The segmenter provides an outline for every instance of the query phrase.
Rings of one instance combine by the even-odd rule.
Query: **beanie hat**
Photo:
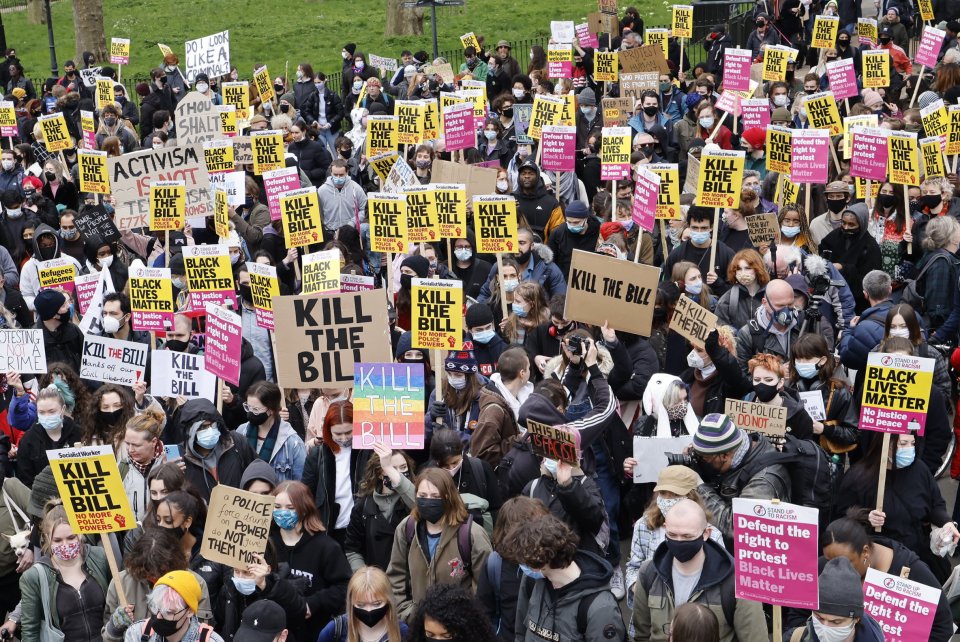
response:
[[[579,200],[573,200],[568,204],[564,213],[565,217],[580,218],[586,218],[591,214],[586,204]]]
[[[918,104],[922,110],[935,102],[941,98],[936,92],[930,91],[924,91],[918,98]]]
[[[878,92],[872,89],[864,89],[862,96],[862,101],[865,106],[872,108],[882,106],[883,100]]]
[[[755,149],[760,149],[764,148],[765,142],[765,128],[759,127],[753,127],[745,130],[742,135],[742,139],[746,141],[749,145]]]
[[[171,274],[184,275],[186,274],[185,269],[185,265],[183,256],[181,252],[171,254],[169,266]]]
[[[449,372],[457,372],[465,374],[478,372],[478,363],[473,352],[473,343],[469,342],[465,342],[461,350],[453,350],[449,352],[444,361],[444,369]]]
[[[40,518],[44,517],[44,505],[52,498],[58,498],[60,494],[55,482],[51,468],[48,464],[34,479],[30,492],[30,497],[26,512],[33,517]]]
[[[410,256],[403,260],[400,267],[408,267],[414,270],[418,278],[425,278],[429,275],[430,264],[429,260],[422,256],[418,255]]]
[[[584,89],[577,95],[577,99],[580,105],[596,106],[597,104],[596,96],[594,91],[588,87]]]
[[[825,614],[853,618],[862,618],[864,607],[864,596],[859,573],[855,570],[848,558],[843,556],[838,556],[828,561],[819,577],[819,606],[818,611]]]
[[[774,122],[791,121],[792,117],[788,109],[781,107],[777,107],[779,108],[774,109],[771,115],[771,120]]]
[[[402,334],[399,339],[397,345],[395,352],[395,359],[400,360],[406,352],[412,350],[412,333],[408,331]]]
[[[740,446],[745,437],[744,432],[739,429],[727,415],[716,413],[712,413],[705,416],[698,427],[692,442],[697,453],[703,455],[722,454],[730,451]]]
[[[492,311],[488,305],[484,304],[474,304],[468,308],[465,318],[465,325],[466,329],[480,327],[494,323],[494,317]]]
[[[195,77],[195,83],[204,82],[210,83],[209,82],[209,78],[208,74],[204,73],[198,73]]]
[[[41,321],[49,320],[58,314],[60,309],[66,301],[66,297],[61,292],[51,289],[46,289],[39,292],[34,301],[36,310]]]
[[[960,33],[960,21],[956,20],[953,20],[946,23],[946,29],[954,33]]]
[[[8,423],[13,428],[25,432],[31,428],[37,421],[37,415],[35,405],[27,400],[21,403],[11,403],[8,410]]]
[[[690,109],[697,105],[700,101],[702,97],[697,91],[692,93],[688,94],[685,100],[686,108]]]
[[[26,96],[26,92],[24,88],[16,87],[11,92],[14,97],[18,99],[22,99]]]
[[[262,114],[256,114],[251,118],[250,122],[251,128],[255,124],[263,123],[269,125],[269,122],[266,117]]]
[[[623,234],[627,233],[624,227],[620,222],[604,222],[600,227],[600,232],[601,238],[605,241],[613,234],[618,233]]]
[[[196,578],[191,572],[182,570],[176,570],[168,573],[156,581],[155,587],[162,585],[168,586],[178,593],[184,601],[187,607],[196,615],[201,594],[201,588]]]
[[[353,56],[356,50],[356,44],[354,43],[348,43],[342,48],[345,50],[352,56]]]

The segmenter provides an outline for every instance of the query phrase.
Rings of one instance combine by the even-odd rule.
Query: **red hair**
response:
[[[331,429],[333,425],[342,424],[353,424],[353,406],[351,401],[337,401],[330,405],[324,419],[322,427],[322,437],[323,441],[334,454],[339,454],[340,446],[332,439]]]

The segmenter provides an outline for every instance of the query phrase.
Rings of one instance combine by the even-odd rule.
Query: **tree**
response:
[[[387,0],[387,11],[384,36],[411,35],[423,35],[423,9],[407,8],[402,5],[413,0]]]
[[[31,24],[37,25],[46,23],[46,19],[43,0],[28,0],[27,7],[27,15],[28,23]]]
[[[107,51],[105,43],[102,0],[73,0],[74,25],[76,46],[76,59],[78,67],[82,66],[82,52],[88,51],[92,53],[96,61],[104,63],[107,59]]]

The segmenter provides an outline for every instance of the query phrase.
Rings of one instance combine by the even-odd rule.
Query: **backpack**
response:
[[[500,586],[502,571],[502,558],[496,551],[492,551],[487,559],[484,570],[487,580],[493,590],[495,606],[495,617],[493,621],[495,625],[495,635],[499,636],[502,624],[502,617],[500,607]]]
[[[588,623],[588,616],[589,610],[595,600],[603,591],[598,591],[583,598],[579,601],[577,610],[576,623],[578,632],[582,635],[585,633]],[[525,592],[528,602],[533,592],[535,581],[525,576],[522,580],[521,589]],[[625,630],[625,636],[619,642],[626,642],[626,627]],[[495,571],[499,580],[499,565]],[[616,608],[620,611],[620,606],[618,602]],[[610,589],[605,589],[612,594]]]
[[[515,441],[508,452],[502,457],[495,470],[501,497],[515,497],[522,489],[523,484],[518,488],[514,488],[517,484],[511,478],[511,474],[516,463],[522,457],[532,457],[530,442],[530,437],[524,434],[521,438]]]
[[[459,525],[457,531],[457,537],[458,553],[464,565],[464,569],[467,574],[472,576],[472,552],[471,525],[473,522],[473,516],[469,515],[466,521]],[[411,518],[407,518],[404,528],[404,535],[408,548],[412,543],[416,534],[416,522]]]
[[[796,438],[786,433],[782,451],[773,451],[756,458],[751,464],[740,471],[739,479],[744,485],[761,469],[777,464],[783,465],[788,471],[791,483],[791,502],[805,506],[821,509],[829,509],[834,498],[834,486],[839,480],[833,473],[833,466],[827,453],[814,441]]]
[[[468,511],[472,515],[475,522],[482,526],[492,541],[493,519],[489,509],[489,501],[485,498],[487,491],[486,475],[481,460],[472,456],[464,456],[463,462],[470,467],[473,478],[478,485],[479,495],[471,493],[461,493],[461,497]]]
[[[903,288],[901,298],[901,302],[911,305],[915,309],[922,313],[925,313],[925,287],[921,285],[921,281],[929,268],[939,259],[949,260],[949,256],[944,253],[935,253],[921,270],[914,279],[907,279]]]

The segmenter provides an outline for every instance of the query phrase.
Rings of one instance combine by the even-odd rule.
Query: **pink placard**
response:
[[[461,150],[476,147],[474,105],[470,103],[450,105],[444,109],[443,118],[445,147],[447,151]]]
[[[84,142],[88,149],[97,149],[96,136],[95,132],[83,130],[82,134],[82,138]]]
[[[850,165],[850,171],[851,175],[867,180],[878,181],[886,181],[887,171],[888,145],[886,137],[881,130],[870,128],[855,128],[852,132],[852,151]]]
[[[215,375],[235,385],[239,385],[240,366],[242,342],[242,324],[238,315],[218,306],[208,305],[206,311],[205,369]]]
[[[660,185],[660,180],[658,175],[638,165],[636,176],[634,196],[632,207],[632,220],[645,231],[652,232],[655,222],[655,217],[658,201]]]
[[[601,180],[621,180],[628,177],[630,173],[630,164],[601,164]]]
[[[542,169],[547,171],[570,172],[575,171],[575,159],[576,131],[574,127],[564,126],[543,126],[541,134],[542,155],[541,157]]]
[[[548,63],[548,77],[557,79],[570,78],[572,77],[572,69],[573,65],[571,61],[551,62]]]
[[[830,138],[827,130],[807,129],[809,130],[793,130],[791,139],[792,144],[790,181],[795,184],[826,183],[828,178],[827,172],[830,160],[829,151]]]
[[[740,106],[743,128],[745,130],[751,128],[765,128],[771,124],[771,115],[769,107],[769,103],[767,99],[741,99]]]
[[[575,25],[575,33],[581,48],[591,48],[595,49],[599,48],[599,43],[598,36],[590,32],[588,23],[584,23]]]
[[[749,91],[750,87],[750,71],[752,60],[752,51],[744,49],[727,48],[724,53],[723,76],[722,86],[725,91]]]
[[[740,112],[741,97],[732,91],[724,91],[717,102],[716,109],[738,117]]]
[[[856,96],[859,94],[856,78],[856,74],[853,59],[843,59],[828,63],[826,67],[830,89],[837,100],[841,100]]]
[[[819,607],[818,584],[818,560],[820,553],[818,545],[818,513],[816,509],[785,503],[774,504],[769,500],[733,498],[733,521],[735,572],[735,597],[779,606],[815,610]]]
[[[0,129],[0,136],[7,137],[13,137],[19,135],[18,130],[16,126],[2,126]]]
[[[945,36],[945,32],[928,25],[924,28],[915,57],[915,62],[927,68],[933,68],[937,66],[938,56]]]
[[[85,314],[88,306],[96,291],[100,276],[98,272],[88,275],[78,275],[75,279],[75,292],[78,302],[81,316]]]
[[[280,220],[281,216],[281,211],[279,199],[281,195],[289,191],[301,188],[298,169],[295,167],[286,167],[266,172],[263,175],[263,182],[268,201],[268,205],[272,221]]]
[[[942,590],[904,578],[898,577],[868,567],[863,585],[865,610],[881,625],[886,642],[912,642],[918,640],[928,640]]]

